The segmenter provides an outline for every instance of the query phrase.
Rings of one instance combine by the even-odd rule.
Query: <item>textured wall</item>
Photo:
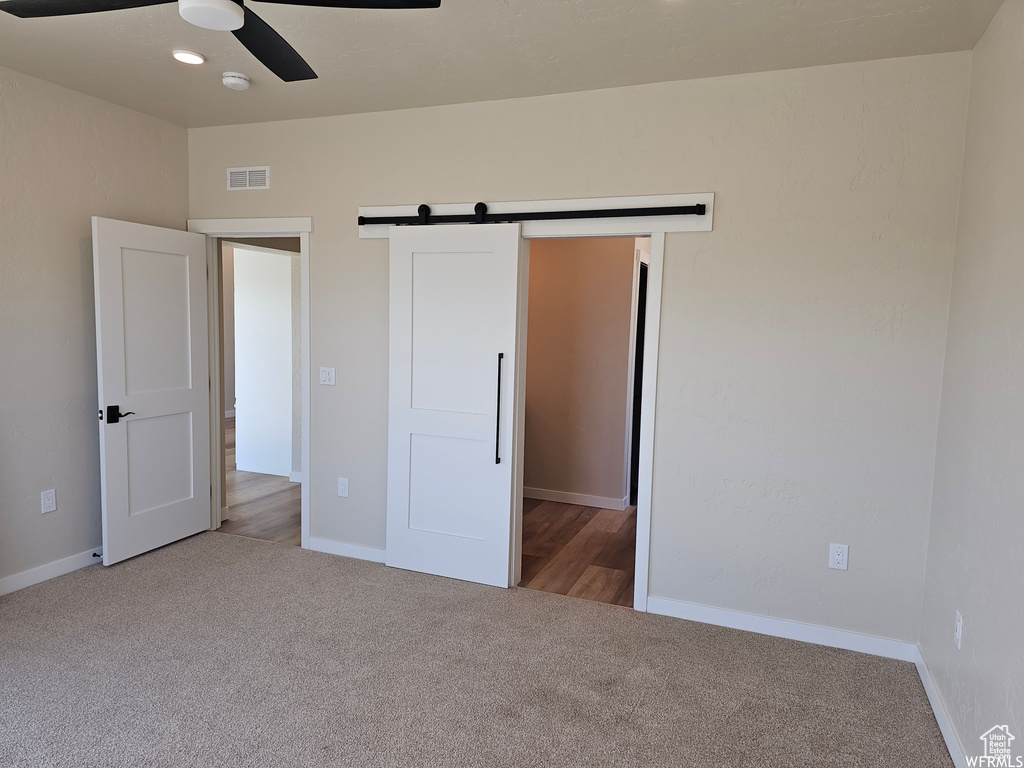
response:
[[[724,144],[708,186],[717,192],[715,233],[706,240],[678,234],[667,237],[655,452],[650,593],[655,595],[906,640],[918,640],[944,343],[969,79],[969,55],[815,71],[813,75],[785,73],[735,113],[714,142]],[[849,544],[849,571],[827,570],[829,542]],[[834,73],[825,93],[807,81]],[[720,96],[723,109],[738,107],[734,93]]]
[[[589,238],[564,240],[536,240],[531,243],[529,301],[524,468],[524,487],[616,499],[624,498],[624,470],[632,290],[635,238]]]
[[[90,216],[96,215],[182,229],[187,215],[187,134],[182,128],[4,69],[0,69],[0,329],[0,539],[0,578],[99,546],[100,516],[96,365]],[[57,490],[58,512],[41,516],[39,492],[51,488]]]
[[[963,53],[849,64],[537,98],[190,131],[190,213],[196,217],[311,215],[312,366],[337,365],[337,387],[312,387],[311,535],[375,547],[385,546],[387,386],[387,242],[359,240],[355,223],[358,205],[606,196],[705,191],[717,192],[715,232],[670,236],[667,246],[661,369],[658,395],[651,586],[655,595],[914,640],[919,626],[942,359],[971,54]],[[271,164],[275,183],[270,191],[225,193],[225,166]],[[829,541],[850,544],[850,572],[826,569]],[[336,496],[338,475],[350,478],[350,498]]]
[[[968,754],[979,753],[979,736],[994,725],[1007,724],[1016,738],[1014,755],[1024,752],[1024,579],[1024,243],[1024,154],[1021,150],[1024,123],[1024,0],[1007,0],[974,53],[968,127],[943,388],[921,643],[924,656]],[[965,617],[962,649],[957,651],[952,640],[956,609]]]

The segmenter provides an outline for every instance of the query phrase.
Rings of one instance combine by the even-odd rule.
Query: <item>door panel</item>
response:
[[[390,238],[390,358],[387,565],[506,587],[510,579],[510,542],[514,495],[513,419],[516,365],[517,284],[519,271],[520,229],[518,225],[394,227]]]
[[[194,499],[194,492],[192,452],[193,436],[191,412],[126,420],[127,444],[130,472],[128,478],[128,512],[130,516],[161,510],[173,504]]]
[[[131,394],[187,389],[192,387],[190,328],[189,264],[187,256],[125,248],[121,254],[122,287],[124,313],[125,392]],[[151,350],[159,350],[159,354],[153,354]]]
[[[99,385],[101,480],[104,565],[109,565],[210,528],[210,436],[206,258],[206,240],[202,235],[99,218],[93,219],[94,276],[97,330],[97,364]],[[106,407],[116,404],[125,416],[113,423],[106,418]]]
[[[416,253],[412,254],[412,408],[485,415],[493,410],[492,359],[488,342],[492,333],[488,290],[477,290],[478,286],[489,286],[492,264],[488,254],[472,253]],[[451,371],[459,371],[459,376],[452,376]]]
[[[466,482],[461,472],[462,467],[482,464],[489,458],[490,441],[431,435],[413,434],[411,438],[409,527],[415,530],[483,541],[488,530],[481,515],[466,514],[467,510],[484,509],[487,503],[485,488],[476,483]],[[435,489],[443,489],[443,493],[434,493]]]

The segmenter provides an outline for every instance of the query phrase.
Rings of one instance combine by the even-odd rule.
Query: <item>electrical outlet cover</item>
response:
[[[41,493],[41,510],[43,514],[55,511],[57,508],[55,490],[51,489]]]
[[[842,544],[834,544],[830,544],[829,565],[829,569],[848,570],[848,545]]]

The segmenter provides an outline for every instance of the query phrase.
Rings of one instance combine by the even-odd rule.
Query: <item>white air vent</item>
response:
[[[269,166],[227,168],[227,191],[236,190],[269,189],[270,185],[270,170]]]

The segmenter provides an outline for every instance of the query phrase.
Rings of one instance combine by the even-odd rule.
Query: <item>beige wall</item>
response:
[[[715,232],[671,235],[667,242],[655,450],[651,590],[659,596],[911,640],[918,636],[946,317],[968,92],[969,52],[832,66],[507,101],[189,131],[191,212],[194,217],[312,216],[312,366],[337,365],[337,387],[312,387],[311,535],[374,547],[385,546],[388,336],[387,242],[359,240],[355,222],[358,205],[516,200],[716,191]],[[271,164],[274,188],[264,192],[225,192],[225,166]],[[827,570],[828,544],[850,544],[850,571]],[[350,478],[350,498],[336,496],[338,475]]]
[[[1014,754],[1021,754],[1024,741],[1024,374],[1024,155],[1021,146],[1024,124],[1024,0],[1007,0],[974,53],[966,149],[946,355],[921,642],[923,654],[968,754],[980,753],[980,735],[995,725],[1007,724],[1016,738]],[[961,651],[953,645],[954,614],[958,609],[965,619]]]
[[[0,578],[100,546],[100,512],[96,365],[90,216],[95,215],[183,229],[187,214],[187,135],[184,129],[0,67],[0,360]],[[40,514],[40,491],[52,488],[57,490],[58,512]]]
[[[620,500],[629,493],[623,489],[633,269],[635,258],[635,238],[590,238],[562,240],[534,240],[530,247],[530,262],[524,476],[527,497],[537,489]]]

